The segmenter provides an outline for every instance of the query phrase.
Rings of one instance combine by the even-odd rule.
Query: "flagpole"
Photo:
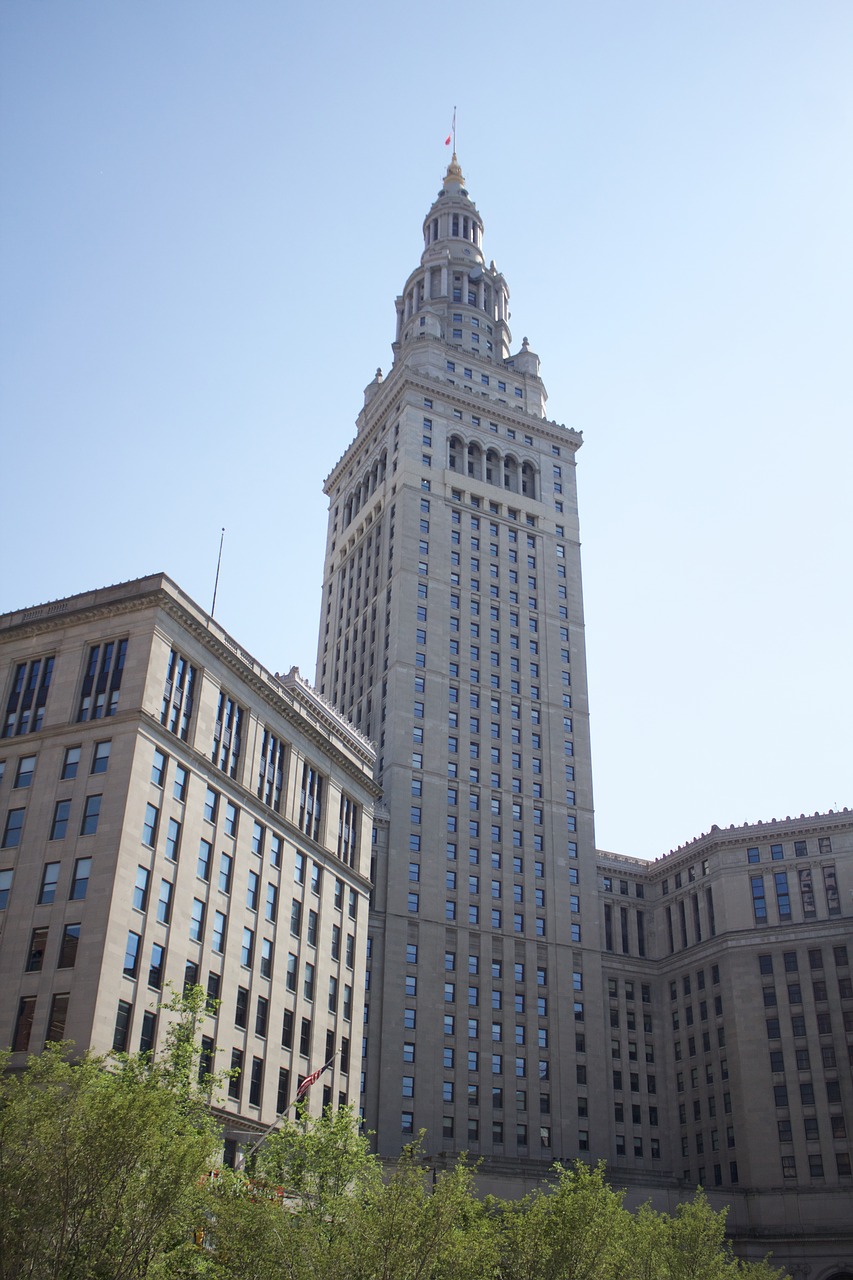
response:
[[[341,1049],[337,1049],[332,1056],[314,1075],[313,1081],[310,1074],[298,1087],[295,1097],[282,1111],[277,1113],[273,1121],[263,1132],[244,1157],[244,1165],[248,1163],[262,1144],[291,1108],[296,1106],[302,1098],[306,1096],[312,1084],[316,1082],[332,1065]],[[309,1083],[306,1089],[306,1079]]]

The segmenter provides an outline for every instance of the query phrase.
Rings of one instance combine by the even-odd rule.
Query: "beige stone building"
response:
[[[326,480],[329,511],[316,683],[376,744],[382,799],[374,842],[362,1090],[363,1115],[385,1157],[423,1128],[427,1153],[438,1163],[465,1149],[481,1160],[481,1183],[499,1194],[515,1194],[538,1183],[554,1160],[605,1158],[636,1204],[650,1196],[669,1209],[701,1181],[718,1203],[732,1203],[731,1223],[742,1248],[812,1267],[812,1277],[853,1273],[853,1221],[850,970],[845,966],[851,923],[851,814],[834,814],[708,836],[654,864],[595,852],[576,475],[581,434],[548,418],[538,359],[527,342],[512,346],[507,280],[484,254],[483,224],[455,156],[423,224],[423,252],[397,300],[392,368],[368,385],[355,437]],[[771,982],[781,1009],[765,1013]]]
[[[165,1027],[158,1006],[168,988],[200,983],[219,1006],[200,1027],[207,1061],[217,1070],[240,1068],[217,1100],[231,1145],[267,1124],[293,1099],[299,1080],[332,1058],[333,1066],[311,1090],[310,1106],[358,1100],[370,844],[375,791],[373,747],[293,671],[287,677],[270,674],[162,574],[0,617],[0,684],[4,701],[0,748],[0,1043],[13,1046],[13,1065],[50,1040],[68,1038],[97,1050],[157,1050]]]
[[[853,934],[853,813],[846,811],[713,831],[653,863],[599,852],[604,999],[610,1029],[599,1073],[610,1107],[607,1160],[614,1180],[630,1186],[633,1198],[644,1199],[646,1177],[654,1169],[657,1199],[666,1204],[700,1184],[714,1204],[730,1206],[729,1224],[741,1251],[758,1258],[769,1252],[800,1276],[849,1275],[853,1237]]]
[[[334,1069],[312,1093],[310,1103],[357,1101],[384,1157],[422,1130],[433,1163],[470,1151],[484,1189],[511,1196],[535,1187],[556,1160],[604,1159],[634,1206],[648,1199],[671,1211],[700,1184],[723,1206],[739,1251],[756,1258],[770,1251],[800,1280],[853,1278],[853,812],[823,814],[710,833],[652,863],[595,850],[576,471],[581,434],[548,418],[538,359],[526,340],[512,349],[507,281],[483,252],[483,225],[455,157],[423,225],[423,253],[397,301],[392,370],[369,383],[354,439],[325,482],[329,511],[315,685],[268,673],[163,576],[0,617],[0,965],[0,1038],[21,1055],[60,1034],[97,1048],[155,1048],[163,1031],[156,1010],[165,983],[201,982],[221,1004],[202,1029],[217,1067],[241,1066],[240,1078],[218,1101],[232,1145],[246,1140],[291,1099],[298,1079],[334,1055]]]

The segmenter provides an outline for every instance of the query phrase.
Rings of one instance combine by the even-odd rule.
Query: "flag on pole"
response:
[[[298,1087],[295,1100],[297,1102],[305,1096],[312,1085],[328,1070],[333,1066],[335,1058],[334,1054],[324,1065],[307,1076]]]
[[[456,114],[456,106],[454,108],[451,131],[446,138],[444,145],[449,146],[453,141],[455,151]]]

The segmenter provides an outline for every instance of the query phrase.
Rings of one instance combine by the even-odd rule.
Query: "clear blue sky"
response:
[[[0,611],[163,570],[209,608],[221,525],[227,527],[217,618],[271,670],[297,665],[313,679],[325,522],[322,481],[351,438],[365,383],[390,363],[395,297],[421,253],[421,223],[448,161],[443,142],[457,103],[459,160],[486,224],[485,248],[510,281],[514,343],[526,335],[540,355],[553,418],[584,431],[579,470],[599,846],[651,857],[718,825],[853,804],[853,145],[853,7],[848,0],[661,0],[434,6],[380,3],[303,6],[280,0],[5,0],[0,7],[0,406],[2,413]]]

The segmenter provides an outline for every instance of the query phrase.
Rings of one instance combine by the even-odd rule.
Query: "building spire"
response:
[[[443,186],[445,191],[452,191],[459,190],[464,188],[464,177],[457,156],[456,151],[454,149],[450,164],[448,165],[447,172],[443,180]]]

